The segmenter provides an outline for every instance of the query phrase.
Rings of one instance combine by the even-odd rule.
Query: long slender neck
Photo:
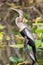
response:
[[[19,9],[14,9],[19,15],[19,17],[17,17],[15,22],[21,22],[23,19],[23,11]]]
[[[17,17],[15,21],[16,22],[18,23],[22,22],[22,18],[18,17]]]

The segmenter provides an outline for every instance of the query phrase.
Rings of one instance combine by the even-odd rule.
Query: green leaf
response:
[[[35,42],[36,48],[37,48],[41,47],[42,41],[40,40],[35,40]]]
[[[27,48],[31,51],[32,49],[28,44]]]
[[[41,52],[41,49],[37,48],[37,50],[36,48],[37,52]]]
[[[43,41],[40,48],[39,46],[39,48],[43,50]]]
[[[39,27],[36,31],[36,33],[43,33],[43,28],[41,27]]]
[[[19,63],[23,62],[23,59],[20,58],[19,57],[17,62]]]
[[[15,63],[19,63],[23,62],[23,59],[16,57],[10,57],[9,59],[10,61]]]
[[[2,30],[6,27],[5,26],[0,25],[0,30]]]
[[[12,62],[17,63],[17,61],[13,58],[15,57],[11,57],[8,59]]]
[[[35,25],[38,26],[43,26],[43,23],[33,23],[34,27]]]
[[[9,47],[16,48],[23,48],[25,46],[22,44],[15,44],[13,45],[9,45]]]

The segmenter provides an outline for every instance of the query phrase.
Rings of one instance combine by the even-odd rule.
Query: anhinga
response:
[[[36,49],[34,39],[33,35],[29,29],[29,27],[22,22],[23,18],[23,11],[19,9],[14,9],[14,11],[16,11],[19,15],[15,20],[15,22],[21,34],[24,38],[25,39],[28,39],[27,46],[28,44],[32,47],[34,58],[30,53],[30,56],[33,62],[32,65],[37,64],[38,65],[37,60],[36,53]],[[27,40],[25,40],[25,41],[26,41]]]

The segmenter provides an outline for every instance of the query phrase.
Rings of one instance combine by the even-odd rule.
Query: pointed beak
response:
[[[23,17],[23,11],[19,9],[9,8],[12,10],[13,10],[19,14],[19,17]]]

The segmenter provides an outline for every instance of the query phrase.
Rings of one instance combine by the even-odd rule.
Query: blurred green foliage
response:
[[[24,48],[23,43],[25,43],[23,42],[24,40],[21,35],[20,32],[18,31],[18,28],[15,26],[15,19],[19,15],[15,12],[14,11],[10,11],[10,15],[6,18],[6,16],[8,11],[8,9],[12,8],[15,9],[15,8],[18,8],[20,9],[23,10],[24,13],[24,18],[27,18],[25,20],[27,19],[27,22],[26,22],[30,28],[32,32],[32,33],[36,34],[36,38],[35,38],[35,45],[36,45],[37,53],[39,58],[41,58],[38,62],[39,62],[39,65],[43,65],[43,59],[42,58],[43,58],[43,17],[39,19],[39,17],[36,16],[36,15],[34,15],[34,13],[35,11],[34,12],[32,6],[36,7],[37,10],[36,4],[38,6],[38,4],[37,3],[35,3],[35,1],[34,0],[31,0],[29,1],[29,0],[21,0],[22,3],[19,4],[18,2],[16,4],[10,0],[10,2],[5,2],[4,4],[2,3],[3,4],[2,7],[0,5],[1,9],[0,9],[0,24],[2,24],[2,25],[0,25],[0,57],[2,55],[2,57],[4,56],[5,59],[5,57],[4,54],[1,54],[1,50],[2,52],[5,52],[5,55],[7,53],[7,55],[6,56],[8,56],[8,58],[7,58],[9,62],[7,62],[8,64],[7,65],[11,65],[12,64],[12,65],[17,65],[17,64],[20,65],[19,63],[22,63],[23,62],[23,59],[17,57],[13,57],[13,54],[15,55],[15,52],[14,49],[16,48],[16,49],[21,49],[19,50],[21,53],[24,53],[23,48]],[[33,49],[29,45],[27,47],[30,51]],[[5,42],[3,40],[5,36],[3,37],[4,34],[6,34]],[[37,0],[38,3],[41,1],[42,2],[43,0]],[[10,36],[11,35],[13,34],[13,36],[14,38],[12,39],[12,37]],[[21,54],[23,58],[24,55],[26,57],[25,54],[23,54],[23,55]],[[8,28],[8,25],[9,25],[10,29]],[[14,44],[14,40],[16,44]],[[12,54],[10,52],[14,52]],[[11,64],[9,62],[13,62]],[[42,14],[43,10],[42,11],[41,13]],[[10,48],[10,51],[9,51],[9,48]],[[2,51],[2,48],[4,51]],[[36,19],[34,19],[35,17]],[[42,22],[41,24],[40,22]],[[6,45],[4,43],[6,43]],[[42,8],[42,5],[41,8]],[[30,15],[33,14],[33,15]],[[7,27],[7,30],[6,27]],[[13,43],[12,40],[13,40]],[[3,61],[5,63],[6,61],[5,62]],[[33,23],[33,22],[35,22]],[[12,30],[10,31],[10,30]],[[6,46],[6,45],[8,45]],[[11,56],[9,57],[9,56]],[[17,63],[15,64],[15,63]],[[6,0],[7,1],[7,0]],[[8,1],[9,1],[9,0]],[[23,1],[23,2],[22,1]],[[1,5],[1,4],[0,4]],[[17,5],[16,5],[17,4]],[[38,15],[39,16],[39,15]],[[37,17],[37,18],[36,17]],[[6,19],[6,20],[5,20]],[[25,21],[24,21],[25,22]],[[7,22],[7,23],[6,23]],[[6,31],[5,31],[6,30]],[[35,35],[34,36],[35,36]],[[13,50],[12,49],[13,49]],[[9,51],[9,52],[8,51]],[[8,54],[9,54],[9,55]],[[11,54],[11,55],[10,54]],[[26,58],[27,59],[27,58]],[[30,60],[30,59],[29,59]],[[6,64],[5,64],[6,65]],[[26,64],[25,65],[26,65]]]

